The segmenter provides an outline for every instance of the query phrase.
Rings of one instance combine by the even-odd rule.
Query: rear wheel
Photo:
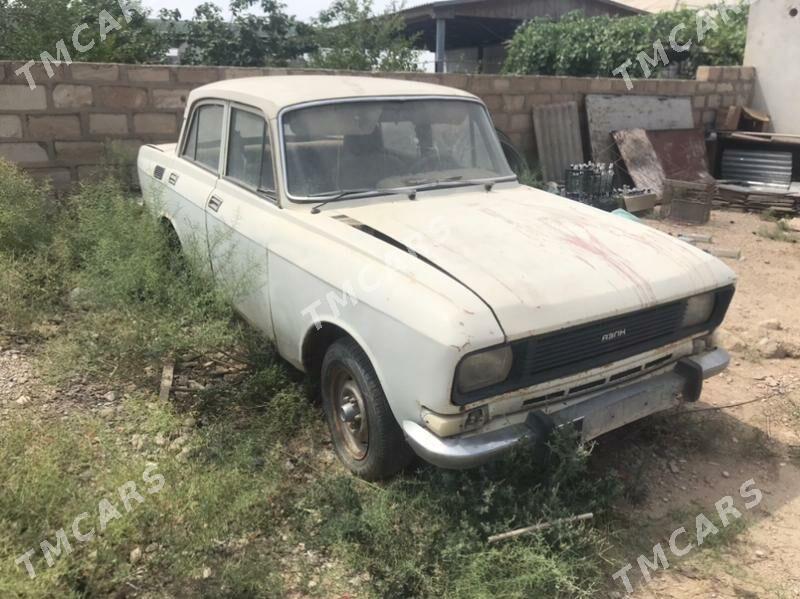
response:
[[[390,477],[399,472],[409,464],[413,457],[413,453],[392,413],[372,365],[364,352],[352,339],[344,338],[333,343],[327,351],[322,364],[321,381],[323,405],[336,452],[346,467],[358,476],[367,480],[376,480]]]

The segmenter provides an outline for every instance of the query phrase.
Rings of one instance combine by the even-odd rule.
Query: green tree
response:
[[[393,3],[384,15],[375,14],[373,0],[335,0],[331,6],[320,14],[315,23],[315,44],[318,48],[310,54],[310,66],[317,68],[368,71],[416,71],[419,54],[414,45],[415,40],[406,37],[404,21],[397,13],[401,5]]]
[[[150,13],[138,0],[128,1],[130,22],[125,17],[117,0],[0,0],[0,59],[24,60],[39,59],[43,51],[56,57],[56,45],[63,39],[73,60],[91,62],[162,62],[168,47],[168,39],[157,30],[149,18]],[[81,44],[88,45],[95,42],[87,52],[80,52],[73,46],[73,33],[82,23],[87,26],[80,35]]]
[[[636,58],[643,52],[652,58],[655,54],[654,43],[660,40],[669,63],[681,63],[683,75],[693,76],[697,65],[729,65],[742,64],[745,47],[748,11],[745,4],[740,4],[737,9],[712,7],[708,13],[688,9],[628,17],[611,17],[607,16],[587,17],[581,12],[569,13],[559,20],[535,19],[520,28],[510,43],[508,56],[504,69],[506,73],[579,76],[612,76],[613,71],[628,60],[633,61],[628,71],[632,77],[648,76]],[[698,19],[707,13],[713,20],[713,27],[704,32],[701,41],[698,35]],[[670,43],[670,34],[676,30],[676,47],[692,41],[687,50],[674,49]],[[656,73],[665,68],[663,61],[656,66],[646,66],[651,73]]]
[[[197,7],[193,17],[183,33],[177,33],[180,14],[177,10],[162,16],[172,22],[171,30],[175,45],[186,43],[187,47],[182,59],[183,63],[250,67],[270,65],[280,66],[300,57],[309,48],[310,28],[285,12],[285,5],[274,0],[230,0],[231,21],[224,18],[221,8],[213,2],[207,2]],[[257,4],[262,14],[254,14],[250,11]]]

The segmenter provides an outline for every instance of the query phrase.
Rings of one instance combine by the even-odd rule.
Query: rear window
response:
[[[214,171],[218,171],[221,152],[222,129],[224,110],[221,105],[202,105],[196,109],[193,115],[191,126],[184,149],[183,156],[207,167]]]
[[[228,177],[253,188],[270,191],[274,191],[275,186],[271,144],[265,120],[260,116],[251,112],[233,108],[231,114],[231,125],[227,168],[226,173]]]

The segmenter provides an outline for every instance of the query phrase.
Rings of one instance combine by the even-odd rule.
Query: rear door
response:
[[[164,212],[170,217],[184,247],[188,251],[205,256],[207,252],[205,216],[205,207],[218,181],[222,152],[222,143],[225,106],[222,101],[204,101],[194,107],[180,150],[180,170],[169,171],[165,173],[166,192],[162,200]]]
[[[268,246],[279,211],[275,181],[274,153],[269,126],[261,113],[254,108],[233,104],[228,109],[221,176],[206,206],[206,224],[210,255],[215,277],[231,297],[234,304],[243,317],[270,337],[274,337],[268,286]]]

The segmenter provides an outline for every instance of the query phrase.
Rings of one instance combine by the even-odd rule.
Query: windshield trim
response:
[[[468,102],[480,105],[494,130],[494,123],[484,102],[476,97],[452,95],[390,95],[388,96],[369,96],[324,100],[301,103],[285,107],[280,110],[277,117],[278,138],[280,146],[280,175],[286,197],[291,203],[298,204],[318,203],[323,200],[318,197],[302,196],[296,196],[291,193],[289,187],[285,133],[283,124],[285,116],[293,112],[308,108],[331,105],[374,102],[389,101],[403,102],[416,101],[447,101]],[[416,189],[412,186],[387,189],[387,193],[380,195],[398,195]],[[476,185],[510,178],[499,175],[481,181],[475,180]],[[329,196],[336,196],[334,192]],[[345,198],[349,199],[362,199],[360,198]]]

